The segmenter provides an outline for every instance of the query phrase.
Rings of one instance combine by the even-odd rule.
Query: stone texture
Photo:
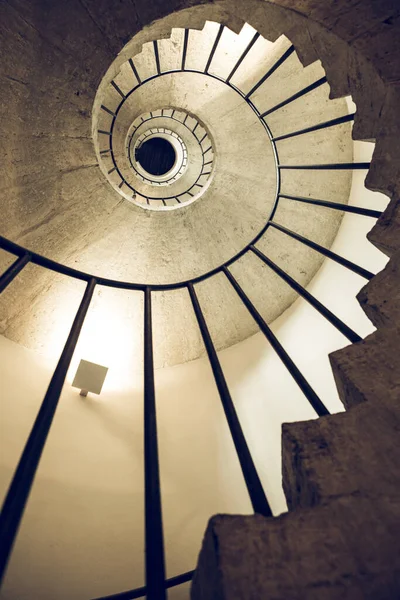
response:
[[[289,510],[330,503],[341,497],[368,498],[375,504],[380,504],[383,498],[400,497],[400,450],[398,442],[400,430],[400,408],[398,404],[383,407],[372,403],[364,403],[345,413],[341,413],[326,418],[298,423],[283,424],[282,433],[282,446],[283,482]]]
[[[364,311],[376,327],[396,327],[400,322],[400,252],[394,255],[385,268],[372,279],[367,285],[362,288],[357,297]]]
[[[31,94],[36,94],[34,68],[41,73],[41,89],[51,82],[52,92],[42,97],[40,103],[26,108],[23,134],[14,135],[25,98],[21,96],[21,106],[14,107],[9,121],[9,107],[3,104],[4,136],[0,143],[10,163],[0,201],[4,206],[1,233],[37,252],[74,267],[114,279],[163,284],[190,279],[216,267],[239,252],[263,229],[276,199],[276,170],[269,138],[252,110],[237,93],[215,80],[194,73],[169,75],[152,81],[137,90],[125,102],[116,120],[113,147],[118,160],[125,150],[125,136],[133,119],[146,111],[171,106],[191,111],[210,129],[216,153],[216,167],[209,187],[199,201],[190,206],[156,215],[130,203],[107,183],[97,167],[88,125],[90,115],[89,94],[82,101],[80,92],[63,81],[62,61],[56,52],[57,62],[30,64]],[[23,287],[16,281],[0,305],[1,332],[23,345],[46,352],[46,342],[30,308],[44,314],[48,308],[50,321],[55,317],[53,300],[61,289],[46,276],[47,285],[40,288],[37,281],[25,278]],[[187,315],[175,310],[173,299],[162,296],[162,319],[158,321],[159,339],[156,367],[180,363],[197,358],[203,351],[195,322],[187,332]],[[232,298],[227,303],[223,278],[213,278],[201,299],[218,350],[247,338],[256,331],[253,320],[244,317]],[[349,124],[279,142],[282,161],[348,162],[353,158]],[[296,299],[292,290],[252,256],[235,273],[268,323],[277,317]],[[270,117],[275,135],[347,113],[344,99],[329,100],[327,85]],[[319,211],[315,207],[292,203],[279,208],[276,214],[282,224],[328,247],[332,244],[341,220],[339,211]],[[322,264],[322,257],[305,246],[300,248],[286,237],[267,230],[259,246],[286,270],[296,269],[293,274],[302,285],[307,285]],[[351,183],[351,172],[286,172],[283,177],[284,192],[347,201]],[[324,73],[320,63],[304,69],[294,54],[279,77],[277,72],[255,95],[255,103],[261,110],[282,99],[276,91],[290,79],[289,94],[302,88]],[[252,76],[255,57],[247,56],[236,82],[246,91],[291,44],[283,36],[273,43],[259,37],[256,54],[258,71]],[[95,108],[102,103],[114,111],[120,98],[112,86],[100,84],[94,103],[93,131],[98,127],[107,131],[111,124],[111,115]],[[191,55],[199,60],[195,67],[205,63],[214,40],[216,23],[190,35]],[[113,75],[126,93],[136,84],[125,47],[104,77]],[[147,40],[134,57],[141,77],[155,74],[154,48]],[[49,18],[55,20],[46,35],[66,35],[63,13],[49,7]],[[255,30],[247,28],[238,34],[230,32],[242,52]],[[156,23],[146,29],[146,36],[165,36],[170,22]],[[172,29],[179,56],[182,52],[182,30]],[[222,60],[213,62],[213,73],[223,75]],[[37,40],[28,38],[24,56]],[[104,134],[94,136],[103,150]],[[97,76],[89,72],[90,92]],[[194,18],[201,27],[205,10]],[[98,25],[89,42],[97,43]],[[188,10],[186,18],[191,25],[192,13]],[[65,93],[54,101],[59,88]],[[276,32],[278,20],[269,26]],[[108,158],[106,172],[113,166]],[[7,61],[3,69],[12,71]],[[79,9],[74,3],[72,14]],[[185,330],[185,343],[180,343]]]
[[[340,398],[346,408],[350,408],[362,402],[369,401],[376,403],[397,403],[399,398],[400,380],[399,326],[390,331],[384,330],[375,332],[362,341],[335,352],[329,356]]]
[[[295,511],[277,519],[267,521],[259,517],[217,517],[209,524],[192,589],[192,599],[213,598],[394,598],[399,596],[400,583],[397,577],[399,566],[391,559],[400,552],[390,529],[398,519],[399,503],[399,458],[397,452],[399,423],[398,402],[400,383],[400,371],[398,333],[398,280],[396,267],[393,263],[360,293],[359,300],[375,324],[392,328],[376,332],[364,341],[334,353],[330,357],[341,399],[350,412],[310,422],[285,425],[283,431],[284,457],[284,486],[289,506]],[[378,139],[367,187],[392,195],[398,182],[398,143],[396,102],[388,101],[388,92],[383,80],[388,74],[384,67],[378,73],[359,54],[334,41],[325,46],[319,27],[314,24],[307,29],[315,32],[314,39],[331,84],[333,97],[351,92],[357,105],[357,115],[353,132],[354,139]],[[317,19],[340,27],[338,33],[354,36],[368,30],[368,17],[375,23],[393,13],[391,3],[382,3],[378,10],[370,11],[372,3],[334,4],[287,2],[286,6],[311,14]],[[390,255],[398,249],[397,203],[393,200],[369,237],[377,246]],[[295,524],[290,536],[284,525],[285,521]],[[352,17],[352,11],[360,9],[366,18]],[[301,549],[295,559],[291,551],[293,546]],[[318,535],[318,542],[307,556],[307,551]],[[330,22],[326,18],[328,12],[336,16]],[[275,527],[279,532],[273,540],[271,532]],[[381,48],[385,48],[385,39],[380,39]],[[344,539],[351,540],[349,546],[343,544]],[[307,37],[303,35],[302,43],[307,44]],[[369,53],[364,43],[363,52]],[[374,558],[374,548],[379,548]]]
[[[382,15],[383,19],[379,19],[374,26],[370,26],[369,30],[362,33],[352,40],[350,44],[354,48],[365,55],[369,55],[374,62],[380,64],[378,70],[385,80],[395,82],[399,80],[400,72],[398,57],[400,48],[400,39],[398,35],[398,29],[400,25],[400,11],[397,5],[396,10],[388,11]],[[382,3],[384,8],[386,3]]]
[[[208,525],[191,591],[191,600],[274,600],[288,598],[292,600],[370,600],[392,600],[398,597],[400,586],[399,502],[383,499],[378,506],[372,506],[367,499],[344,497],[332,504],[311,509],[300,509],[273,519],[266,519],[260,516],[235,516],[221,515],[212,518]]]
[[[368,239],[378,248],[387,255],[390,256],[395,252],[400,250],[400,238],[399,234],[400,226],[400,202],[399,195],[395,194],[385,210],[368,235]]]
[[[394,84],[387,87],[385,100],[379,120],[379,131],[377,137],[372,163],[366,180],[366,184],[369,189],[383,192],[391,197],[395,194],[398,195],[400,191],[400,125],[398,117],[398,107],[400,103],[400,84]]]
[[[353,100],[356,104],[357,110],[353,128],[353,139],[369,141],[374,141],[377,137],[380,130],[380,118],[385,100],[386,96],[386,88],[385,84],[372,65],[368,62],[359,53],[349,52],[347,61],[348,69],[347,76],[346,93],[350,92]],[[374,93],[366,93],[365,89],[370,90],[374,89]]]
[[[260,516],[217,516],[211,519],[204,540],[192,588],[192,600],[280,598],[337,600],[341,598],[357,599],[397,598],[400,590],[399,566],[400,454],[398,443],[400,428],[400,409],[396,397],[390,397],[383,407],[380,402],[363,403],[347,412],[307,422],[283,425],[283,483],[290,513],[267,520]]]

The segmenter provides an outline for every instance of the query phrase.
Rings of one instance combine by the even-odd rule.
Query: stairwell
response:
[[[399,303],[398,183],[399,179],[398,144],[398,53],[396,43],[396,14],[391,4],[381,3],[378,11],[374,3],[363,5],[363,19],[357,18],[357,7],[327,4],[320,8],[306,3],[289,11],[274,4],[221,2],[170,15],[170,22],[180,26],[170,39],[160,40],[160,64],[168,53],[164,51],[175,35],[183,40],[185,28],[194,26],[197,14],[200,28],[206,19],[226,24],[240,37],[244,20],[267,38],[277,39],[283,33],[290,42],[278,40],[277,47],[285,52],[292,43],[306,69],[299,68],[295,53],[292,58],[298,77],[312,73],[313,81],[324,76],[316,59],[321,60],[332,96],[336,98],[351,94],[357,106],[352,137],[364,140],[376,139],[376,146],[366,186],[389,195],[391,202],[369,235],[370,240],[391,258],[386,268],[369,282],[358,295],[359,302],[378,331],[330,355],[330,359],[337,387],[346,412],[314,420],[284,425],[282,433],[282,481],[290,513],[277,517],[217,515],[210,520],[194,578],[191,595],[194,599],[229,598],[396,598],[399,593],[398,566],[399,462],[397,443],[399,427],[398,399],[399,381],[398,325]],[[286,112],[280,121],[277,117],[275,137],[295,131]],[[284,61],[288,68],[287,78],[295,93],[312,82],[295,80],[289,61]],[[267,112],[282,101],[277,87],[277,96],[267,105],[259,95],[259,111]],[[141,25],[156,16],[138,3]],[[133,70],[128,59],[119,73],[132,78]],[[324,111],[329,106],[343,108],[344,102],[332,103],[325,97]],[[123,75],[113,78],[124,94]],[[148,41],[147,52],[154,51],[153,39]],[[333,110],[324,120],[341,115]],[[114,179],[110,182],[119,189],[120,180]],[[193,54],[192,61],[201,60],[200,54]],[[122,7],[109,14],[114,19]],[[312,277],[312,266],[303,284]],[[109,91],[107,108],[112,111]],[[328,85],[321,83],[316,93]],[[288,158],[294,147],[288,145]],[[110,44],[115,35],[108,33]],[[172,4],[162,10],[172,11]],[[294,190],[286,195],[298,196]]]

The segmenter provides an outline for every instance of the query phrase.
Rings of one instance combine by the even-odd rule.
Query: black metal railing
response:
[[[271,516],[272,512],[261,483],[237,415],[218,355],[211,338],[205,317],[196,293],[196,284],[218,274],[223,273],[266,338],[319,417],[330,413],[228,268],[247,253],[253,254],[301,296],[346,338],[352,342],[359,342],[362,338],[255,246],[270,226],[283,235],[287,235],[366,279],[373,277],[372,273],[313,241],[279,224],[274,218],[279,200],[312,203],[328,210],[341,210],[376,219],[382,213],[378,211],[315,199],[288,195],[281,191],[280,169],[369,169],[369,163],[355,163],[303,165],[280,165],[276,143],[287,136],[274,137],[264,119],[267,114],[293,101],[326,82],[324,77],[261,115],[249,98],[294,51],[291,45],[247,95],[231,84],[231,79],[259,37],[256,33],[224,83],[237,92],[246,101],[262,122],[273,147],[276,164],[277,184],[275,203],[271,215],[260,231],[242,250],[219,266],[192,279],[170,284],[146,284],[120,281],[92,275],[56,262],[0,236],[0,248],[16,256],[16,260],[0,277],[0,292],[5,290],[29,263],[51,271],[86,282],[86,289],[63,350],[15,472],[4,503],[0,519],[0,537],[2,541],[0,553],[0,582],[4,575],[6,568],[62,391],[67,372],[96,286],[142,291],[144,298],[144,428],[146,586],[105,597],[103,600],[126,600],[146,596],[151,600],[164,600],[168,588],[191,580],[193,571],[168,579],[165,575],[165,564],[159,467],[156,408],[156,392],[154,382],[152,319],[152,292],[186,289],[191,301],[239,461],[246,486],[254,511],[265,516]],[[208,72],[224,28],[220,26],[204,74],[209,77],[220,78]],[[315,126],[314,130],[352,120],[354,115],[347,116]],[[189,30],[185,30],[181,69],[185,71],[186,57],[189,40]],[[163,75],[157,43],[154,44],[158,77]],[[131,58],[129,62],[140,86],[155,77],[142,81]],[[123,100],[115,112],[103,107],[115,119],[123,102],[133,90],[125,95],[119,90]],[[312,129],[308,128],[289,135],[300,135]],[[114,126],[105,134],[111,138]],[[111,147],[101,152],[113,152]]]
[[[185,196],[195,197],[208,183],[209,175],[211,175],[214,159],[213,154],[211,160],[205,163],[205,155],[212,147],[208,132],[203,135],[201,139],[196,135],[196,131],[200,124],[198,120],[192,129],[186,123],[188,114],[183,121],[174,116],[176,112],[183,112],[175,109],[171,109],[171,114],[166,113],[164,108],[161,115],[154,115],[150,112],[148,117],[141,120],[137,127],[134,127],[128,140],[127,148],[127,152],[130,165],[135,172],[137,177],[145,183],[153,184],[152,180],[148,179],[137,173],[131,158],[131,144],[134,135],[142,125],[152,119],[156,120],[161,119],[169,119],[184,126],[194,137],[200,146],[202,154],[202,163],[199,174],[193,183],[184,191],[174,195],[164,195],[161,197],[142,193],[126,179],[118,165],[113,148],[112,136],[113,132],[98,129],[98,133],[108,136],[109,140],[109,147],[100,149],[99,153],[104,163],[104,158],[109,156],[112,162],[112,169],[106,169],[108,175],[114,172],[118,173],[120,180],[117,188],[122,189],[125,185],[134,198],[142,198],[149,206],[153,201],[162,202],[165,206],[167,201],[175,200],[177,204],[181,204],[186,199]],[[116,119],[124,101],[129,97],[130,93],[136,90],[137,86],[126,95],[115,113],[102,104],[101,108]],[[178,179],[180,173],[178,173],[167,182],[172,183]],[[208,149],[204,151],[203,142],[210,142]],[[148,79],[140,83],[141,85],[150,80]],[[199,183],[202,177],[206,177],[206,179]]]
[[[185,168],[187,165],[187,151],[183,140],[174,132],[164,127],[155,126],[147,130],[137,138],[142,143],[147,138],[158,133],[166,133],[177,139],[181,147],[183,160],[179,170],[176,174],[161,183],[152,179],[147,178],[138,172],[132,159],[132,141],[140,126],[133,128],[126,148],[131,168],[134,170],[136,176],[145,183],[148,183],[152,185],[160,185],[164,186],[173,182],[183,173]],[[150,118],[143,120],[142,123],[146,123],[149,121],[168,117],[163,115],[162,117],[156,117],[150,116]],[[148,196],[146,200],[155,199]],[[142,194],[142,198],[146,198],[147,197]],[[167,198],[162,198],[160,199],[164,200]]]
[[[110,169],[106,168],[107,176],[116,172],[121,180],[118,183],[118,188],[122,190],[123,186],[126,186],[134,198],[141,197],[148,205],[155,201],[162,202],[165,206],[167,201],[175,200],[177,204],[181,204],[187,195],[191,198],[197,195],[207,185],[210,174],[211,176],[214,157],[205,164],[205,156],[212,148],[211,140],[207,131],[200,140],[197,136],[196,131],[200,123],[197,121],[195,125],[191,129],[186,123],[188,113],[183,121],[175,117],[176,109],[171,109],[172,113],[171,116],[163,111],[161,115],[154,116],[150,112],[150,118],[168,118],[186,127],[190,132],[195,137],[201,148],[203,165],[199,174],[195,181],[186,190],[175,195],[165,196],[160,197],[142,193],[126,179],[118,165],[113,146],[113,136],[116,120],[121,109],[125,102],[138,88],[160,76],[174,73],[180,71],[161,71],[160,64],[160,59],[158,51],[158,46],[155,42],[153,45],[157,67],[157,74],[145,79],[140,78],[132,59],[128,59],[138,83],[127,94],[120,94],[122,99],[117,108],[113,111],[103,104],[99,107],[113,118],[112,119],[109,132],[103,129],[98,129],[97,133],[108,137],[109,141],[109,148],[100,148],[99,153],[101,158],[109,157],[113,163]],[[150,119],[144,119],[133,131],[128,144],[128,157],[132,168],[136,171],[130,156],[130,145],[132,136],[139,127]],[[116,90],[116,84],[113,80],[110,85]],[[208,141],[208,146],[205,150],[202,145]],[[139,176],[140,181],[145,181],[143,177]],[[200,183],[200,180],[205,177],[207,178]],[[177,178],[175,177],[170,181],[172,182]],[[208,165],[207,169],[203,168]]]
[[[251,98],[255,93],[268,79],[295,51],[293,45],[289,46],[252,88],[247,94],[231,83],[231,79],[260,36],[256,33],[226,79],[220,77],[209,72],[211,64],[224,31],[224,26],[220,25],[204,70],[186,69],[187,50],[190,40],[190,30],[185,28],[181,69],[162,71],[157,43],[153,45],[157,67],[157,73],[145,79],[141,78],[134,64],[133,59],[128,59],[138,83],[126,94],[120,93],[121,100],[116,109],[112,111],[102,103],[101,108],[112,117],[109,132],[98,128],[98,133],[107,137],[109,141],[109,147],[100,150],[100,156],[109,155],[113,165],[108,174],[116,172],[120,179],[118,186],[121,190],[125,185],[135,196],[142,196],[148,205],[152,201],[176,200],[180,205],[181,198],[187,194],[191,197],[200,191],[195,189],[204,187],[197,182],[202,176],[211,174],[211,168],[201,172],[198,179],[190,188],[177,196],[159,197],[146,196],[138,192],[126,179],[118,166],[113,147],[113,133],[118,115],[126,100],[139,88],[159,77],[182,72],[200,74],[222,82],[241,96],[252,109],[259,119],[269,137],[273,150],[277,174],[277,196],[273,214],[276,209],[280,191],[280,169],[289,169],[338,170],[347,169],[368,168],[368,163],[346,163],[302,165],[285,165],[279,163],[276,142],[292,137],[331,127],[354,120],[354,114],[349,114],[293,132],[277,136],[273,135],[265,120],[266,116],[327,83],[326,77],[321,78],[291,96],[274,107],[262,113],[258,109]],[[211,144],[203,153],[203,167],[210,163],[204,163],[204,155],[212,149]],[[199,141],[201,145],[207,136],[207,132]],[[116,84],[112,80],[111,85],[115,88]]]

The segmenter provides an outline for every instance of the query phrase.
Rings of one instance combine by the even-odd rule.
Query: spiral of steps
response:
[[[338,89],[338,77],[320,47],[325,69],[297,32],[271,24],[273,35],[262,37],[267,28],[249,16],[233,16],[220,5],[213,7],[192,7],[149,23],[134,36],[122,36],[115,48],[99,44],[82,73],[74,67],[77,57],[67,35],[37,70],[46,73],[32,85],[41,98],[37,105],[14,92],[24,110],[21,131],[18,118],[9,117],[11,132],[5,145],[12,155],[1,206],[2,288],[0,307],[4,381],[18,399],[28,391],[26,379],[39,381],[32,397],[24,403],[24,420],[16,434],[8,432],[1,492],[5,495],[42,397],[43,382],[50,376],[49,360],[59,356],[78,306],[91,305],[69,369],[68,383],[81,357],[110,366],[108,386],[100,403],[79,404],[66,384],[40,467],[4,583],[4,598],[55,597],[54,581],[44,582],[47,565],[52,564],[59,577],[58,598],[78,597],[83,589],[92,597],[125,598],[166,598],[185,599],[207,518],[216,512],[278,514],[287,508],[276,482],[281,478],[279,424],[342,411],[331,374],[327,383],[327,354],[349,341],[357,348],[374,327],[351,306],[355,293],[385,265],[385,259],[366,246],[365,234],[386,205],[386,200],[363,189],[364,177],[370,166],[371,151],[353,142],[366,122],[356,87]],[[154,359],[167,569],[163,571],[162,531],[143,532],[143,491],[137,481],[143,479],[142,382],[144,361],[144,390],[154,375],[147,368]],[[144,169],[147,140],[165,140],[175,155],[164,174]],[[102,547],[98,566],[87,564],[73,575],[62,563],[63,552],[75,570],[89,535],[95,545],[107,538],[111,548]],[[192,597],[205,600],[212,592],[198,580],[208,571],[205,541]],[[49,530],[42,536],[36,560],[28,549],[30,539],[39,539],[41,522],[53,523],[61,541],[58,549]],[[335,340],[305,312],[306,303],[337,330]],[[6,421],[12,425],[22,412],[9,396]],[[12,4],[5,11],[11,32],[21,17]],[[211,391],[208,358],[223,407],[215,408],[216,390]],[[26,85],[23,74],[9,70],[13,87]],[[21,567],[38,571],[38,576],[20,580]],[[36,18],[26,6],[23,19],[29,29]],[[286,480],[285,495],[296,508],[295,493]],[[250,458],[243,455],[242,429],[250,443]],[[133,538],[136,545],[134,565],[120,556],[128,556]],[[89,450],[84,442],[86,436],[99,442]],[[158,456],[145,473],[158,470]],[[146,581],[144,571],[143,537],[146,541]],[[63,59],[68,70],[56,79]],[[26,33],[16,43],[30,45]],[[113,576],[105,566],[112,555]],[[269,342],[267,353],[261,343],[263,334]],[[87,521],[76,539],[82,515]],[[20,363],[21,381],[12,371]],[[317,353],[309,332],[321,345]],[[224,410],[229,425],[220,425]],[[283,371],[292,383],[283,384]],[[387,192],[378,182],[372,188]],[[367,177],[378,177],[373,167]]]
[[[290,42],[283,37],[271,44],[246,23],[238,34],[215,22],[206,22],[202,30],[173,29],[169,38],[144,43],[140,53],[131,56],[121,65],[111,64],[97,91],[92,118],[92,133],[99,167],[82,170],[82,180],[77,181],[77,171],[62,177],[62,199],[44,197],[43,202],[35,203],[35,213],[10,210],[2,230],[4,236],[56,261],[101,276],[124,281],[179,288],[174,293],[161,291],[155,295],[154,317],[158,337],[156,367],[178,364],[198,358],[204,351],[187,293],[176,285],[191,279],[203,280],[197,290],[218,350],[248,338],[258,330],[254,322],[240,314],[241,306],[234,299],[229,282],[217,272],[221,265],[232,263],[233,272],[268,324],[272,322],[292,304],[297,294],[245,248],[253,244],[305,287],[322,265],[323,256],[268,225],[270,219],[328,249],[332,244],[343,216],[338,210],[323,210],[300,200],[308,197],[344,205],[349,201],[353,164],[351,125],[353,118],[344,99],[329,100],[329,85],[319,62],[303,68]],[[11,288],[12,299],[1,306],[2,331],[6,336],[27,347],[52,355],[58,333],[53,324],[62,323],[65,307],[79,298],[80,290],[45,273],[32,273],[29,281],[23,280]],[[156,124],[182,139],[188,154],[188,165],[177,179],[161,185],[143,181],[132,165],[131,141],[154,130]],[[109,311],[127,312],[123,298],[117,297]],[[39,324],[32,319],[31,306],[44,316]],[[77,193],[80,205],[77,223]]]

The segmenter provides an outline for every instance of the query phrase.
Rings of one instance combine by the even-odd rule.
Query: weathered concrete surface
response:
[[[399,199],[400,189],[400,122],[398,108],[400,104],[400,86],[398,82],[388,88],[386,94],[379,121],[379,133],[370,170],[367,177],[366,184],[370,189],[383,191],[391,197],[391,201],[368,235],[368,239],[382,251],[389,256],[400,249],[400,238],[399,234],[400,222],[400,203]]]
[[[376,224],[368,235],[368,239],[377,247],[388,256],[390,256],[395,252],[400,249],[400,241],[398,233],[400,226],[400,201],[398,193],[396,193],[379,219]]]
[[[333,502],[342,497],[369,498],[373,504],[379,505],[385,498],[400,496],[400,451],[398,440],[400,429],[400,407],[397,403],[383,407],[371,402],[358,406],[347,412],[316,420],[283,425],[282,436],[283,485],[289,509],[304,508]]]
[[[398,118],[398,108],[400,101],[400,84],[396,83],[389,86],[386,91],[385,100],[381,110],[379,122],[379,132],[377,136],[373,159],[366,183],[368,188],[386,193],[391,197],[400,192],[399,176],[400,172],[400,159],[399,155],[400,145],[400,126]]]
[[[362,290],[358,299],[374,323],[382,328],[362,342],[333,353],[330,358],[341,399],[350,412],[316,421],[284,425],[284,485],[290,507],[297,510],[277,519],[267,520],[260,517],[215,517],[209,524],[192,589],[192,600],[219,598],[350,598],[396,598],[400,596],[399,563],[399,457],[398,453],[400,374],[398,291],[399,284],[396,254],[391,264]],[[397,95],[396,89],[385,84],[397,80],[400,67],[397,46],[399,38],[398,7],[391,3],[319,3],[306,1],[298,3],[287,1],[285,5],[308,14],[325,25],[351,44],[327,43],[315,23],[307,26],[317,54],[322,59],[334,97],[352,91],[358,111],[353,134],[356,139],[377,139],[377,145],[367,182],[367,186],[395,197],[369,236],[371,241],[390,256],[399,249],[398,196],[398,109],[389,99]],[[371,61],[369,67],[352,48],[357,48]]]
[[[400,452],[398,442],[400,427],[400,407],[390,397],[383,408],[379,402],[364,403],[348,412],[307,422],[283,425],[283,483],[290,513],[268,520],[260,516],[215,516],[209,522],[192,587],[192,600],[203,600],[278,598],[337,600],[341,598],[356,599],[398,598],[400,591]]]
[[[275,200],[276,172],[270,141],[254,113],[238,94],[219,81],[198,74],[180,73],[151,81],[131,95],[116,119],[114,149],[118,155],[123,154],[126,130],[134,118],[145,111],[172,105],[197,115],[210,129],[216,153],[214,176],[206,193],[195,204],[166,214],[149,213],[121,198],[97,169],[92,145],[84,132],[90,112],[80,109],[73,119],[75,104],[68,101],[71,90],[64,87],[56,108],[53,102],[63,73],[61,57],[52,63],[30,66],[43,69],[42,84],[51,83],[51,88],[35,106],[15,106],[10,120],[4,112],[4,153],[11,158],[0,205],[4,205],[0,233],[31,249],[82,270],[117,279],[149,283],[168,283],[186,280],[213,269],[240,251],[265,225]],[[29,270],[23,280],[16,280],[2,300],[0,310],[1,332],[23,345],[46,352],[46,339],[31,312],[48,313],[48,321],[64,319],[54,300],[62,296],[60,284],[44,273],[39,280],[29,279]],[[258,329],[241,306],[224,277],[216,277],[198,287],[199,297],[217,348],[225,348],[250,336]],[[183,313],[174,306],[175,294],[157,294],[162,318],[155,315],[160,341],[155,366],[183,363],[204,353],[195,321],[188,330],[190,303]],[[252,255],[233,267],[234,273],[267,322],[273,321],[297,298],[294,292]],[[351,125],[347,125],[277,143],[282,162],[348,162],[352,160]],[[347,113],[345,100],[329,100],[328,84],[271,117],[271,126],[274,136]],[[340,213],[297,203],[282,203],[276,214],[277,221],[325,246],[331,246],[341,219]],[[259,242],[259,247],[303,285],[307,285],[322,263],[322,256],[271,229]],[[351,172],[300,172],[293,170],[282,175],[282,192],[348,202]],[[259,37],[254,56],[247,56],[234,82],[246,91],[290,45],[284,37],[273,44]],[[318,63],[304,69],[294,54],[283,72],[282,88],[290,81],[290,93],[301,89],[324,72]],[[214,23],[190,37],[191,53],[199,42],[197,60],[205,62],[218,25]],[[283,98],[275,91],[280,89],[278,73],[256,93],[254,100],[260,111]],[[153,46],[147,43],[134,62],[142,78],[155,74]],[[116,80],[125,93],[136,81],[130,66],[127,72],[125,61]],[[236,41],[235,54],[239,56],[254,33],[249,27],[239,34],[229,33]],[[174,47],[181,56],[183,36],[174,28],[174,44],[165,39],[159,59],[165,64],[163,52]],[[108,87],[99,101],[114,111],[119,97],[113,86]],[[112,118],[104,111],[94,112],[93,124],[107,131]],[[213,72],[220,77],[224,73],[222,57],[213,64]],[[15,137],[20,110],[24,115],[24,129]],[[157,23],[146,32],[160,35],[161,24]],[[72,87],[75,102],[82,102],[81,91]],[[30,94],[38,93],[30,73]],[[19,26],[31,31],[24,20]],[[192,17],[190,12],[185,16],[190,24]],[[33,53],[36,40],[30,40]],[[255,55],[257,72],[253,73]]]
[[[385,268],[372,279],[367,285],[362,288],[357,297],[363,309],[371,321],[377,328],[384,327],[396,327],[400,322],[400,253],[396,253],[391,259]]]
[[[221,515],[212,518],[206,532],[198,566],[193,582],[191,596],[192,600],[270,600],[275,599],[306,600],[392,600],[397,597],[400,589],[400,555],[399,504],[383,498],[379,505],[372,506],[369,501],[361,498],[344,497],[332,504],[311,509],[300,509],[273,519],[266,519],[260,516],[235,516]]]
[[[360,342],[330,354],[330,360],[340,398],[347,409],[367,400],[376,403],[397,403],[399,398],[400,379],[399,327],[398,324],[389,331],[384,329],[375,332]]]

